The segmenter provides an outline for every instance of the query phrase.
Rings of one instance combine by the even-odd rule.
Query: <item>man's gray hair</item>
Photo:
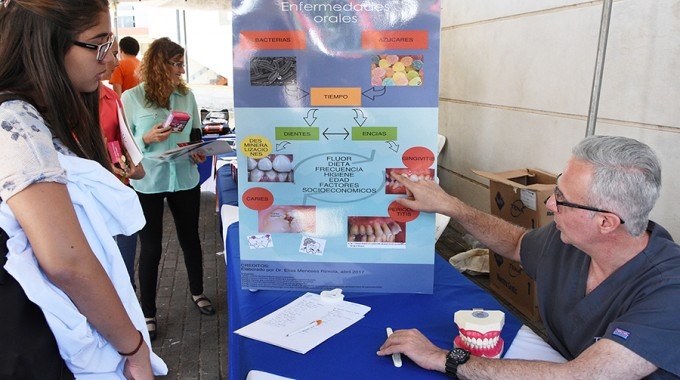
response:
[[[622,224],[631,235],[638,236],[646,230],[649,214],[653,208],[659,196],[661,185],[661,169],[658,158],[649,146],[636,140],[618,136],[591,136],[581,141],[572,151],[574,158],[588,162],[593,165],[593,178],[588,199],[592,206],[608,210],[614,213],[626,222]]]

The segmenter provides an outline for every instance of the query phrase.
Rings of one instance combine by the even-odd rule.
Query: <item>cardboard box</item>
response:
[[[557,180],[557,176],[537,169],[520,169],[498,173],[493,173],[473,170],[473,172],[490,180],[490,208],[492,214],[510,222],[529,229],[537,228],[550,223],[553,219],[553,213],[547,209],[545,203],[552,194]],[[519,263],[505,258],[491,251],[490,258],[490,285],[493,290],[516,308],[529,319],[536,321],[540,319],[537,299],[535,282],[525,274]]]
[[[536,321],[540,320],[535,282],[529,277],[525,273],[518,262],[503,257],[493,252],[490,252],[489,259],[489,272],[490,288],[505,300],[511,304],[520,312],[532,321]]]
[[[545,203],[554,191],[557,177],[553,174],[536,169],[520,169],[505,172],[493,173],[473,170],[473,172],[483,177],[490,179],[490,208],[492,214],[525,228],[532,229],[548,224],[553,220],[552,212],[547,209]]]

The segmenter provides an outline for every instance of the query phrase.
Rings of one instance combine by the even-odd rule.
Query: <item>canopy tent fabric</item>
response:
[[[132,3],[141,4],[146,6],[167,7],[181,9],[187,9],[218,10],[227,10],[231,9],[231,0],[111,0],[111,4],[114,5],[122,3]]]

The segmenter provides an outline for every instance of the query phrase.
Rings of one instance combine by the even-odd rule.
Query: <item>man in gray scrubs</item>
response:
[[[554,222],[541,228],[529,231],[473,208],[446,193],[432,181],[413,182],[401,176],[394,177],[409,190],[409,197],[398,199],[402,205],[418,210],[449,215],[490,249],[508,258],[521,262],[527,274],[536,280],[540,311],[552,346],[569,360],[564,364],[525,360],[502,360],[471,357],[468,352],[459,348],[450,351],[435,346],[416,329],[396,331],[382,346],[377,355],[403,353],[421,367],[468,379],[583,378],[635,379],[646,377],[653,379],[680,378],[680,248],[663,227],[647,219],[658,197],[661,183],[661,171],[657,157],[647,145],[625,137],[595,136],[585,139],[576,146],[546,206],[554,213]]]

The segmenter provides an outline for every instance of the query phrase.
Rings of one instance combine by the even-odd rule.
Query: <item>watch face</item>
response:
[[[464,349],[460,348],[456,348],[452,350],[448,353],[448,358],[452,360],[458,364],[462,364],[466,362],[469,358],[470,354],[470,352]]]

